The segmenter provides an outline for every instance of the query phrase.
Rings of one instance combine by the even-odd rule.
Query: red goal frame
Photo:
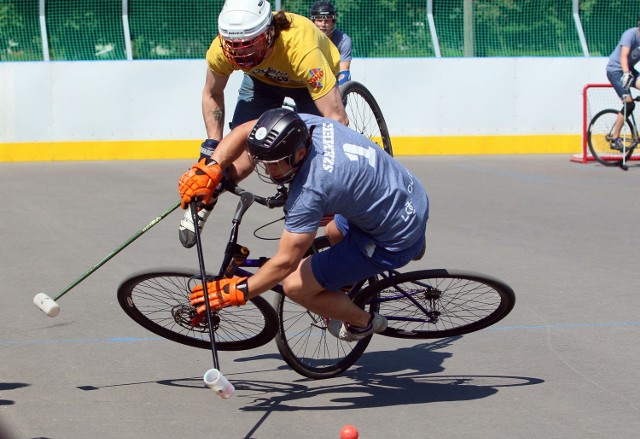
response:
[[[570,159],[572,162],[587,163],[596,160],[590,153],[587,142],[587,132],[591,117],[592,117],[599,112],[607,108],[616,108],[616,105],[621,106],[619,99],[610,83],[602,83],[598,84],[588,84],[583,87],[582,94],[582,149],[581,153],[572,155]],[[589,97],[589,91],[592,89],[603,89],[608,87],[615,98],[613,103],[598,106],[599,102],[590,102]],[[634,153],[629,160],[640,160],[640,153]],[[591,110],[592,104],[595,108]]]

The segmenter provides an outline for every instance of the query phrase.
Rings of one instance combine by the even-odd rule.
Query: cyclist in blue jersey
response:
[[[223,138],[207,165],[203,159],[181,177],[179,184],[182,207],[186,208],[194,197],[200,197],[203,204],[211,203],[214,188],[222,181],[223,170],[247,150],[260,177],[273,183],[289,185],[289,194],[284,208],[285,222],[277,253],[250,278],[238,277],[208,282],[207,287],[213,309],[234,305],[238,306],[282,282],[286,295],[306,308],[329,319],[329,331],[342,340],[355,341],[386,329],[386,319],[377,313],[370,314],[353,304],[340,288],[386,270],[402,267],[411,261],[421,258],[425,250],[425,237],[429,206],[428,197],[420,181],[408,170],[369,139],[334,120],[308,114],[298,114],[284,108],[267,110],[257,121],[250,121],[236,128]],[[323,216],[335,213],[334,219],[325,227],[325,233],[332,245],[329,249],[305,258],[305,253],[312,245]],[[191,302],[201,314],[205,311],[202,284],[192,289]]]
[[[340,70],[338,74],[338,85],[341,85],[351,80],[350,71],[350,66],[352,58],[352,40],[347,34],[341,31],[336,28],[337,12],[331,2],[325,1],[315,1],[312,5],[310,11],[310,18],[314,23],[334,44],[337,47],[340,54]]]
[[[619,113],[612,133],[607,137],[611,144],[611,148],[622,151],[623,147],[623,143],[619,136],[624,120],[624,111],[629,114],[635,109],[635,103],[632,98],[630,91],[630,87],[638,88],[638,80],[639,74],[635,67],[640,59],[640,18],[637,26],[626,30],[622,35],[618,44],[612,54],[610,55],[606,69],[607,76],[617,94],[623,103],[623,107]]]

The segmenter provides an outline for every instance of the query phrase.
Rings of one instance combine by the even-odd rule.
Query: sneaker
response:
[[[189,248],[193,247],[196,243],[195,231],[190,205],[186,210],[179,226],[179,237],[180,241],[184,247]],[[213,208],[213,203],[200,210],[198,213],[199,222],[198,220],[199,231],[201,232],[204,225]]]
[[[610,147],[611,149],[616,150],[622,152],[623,150],[623,140],[620,138],[615,139],[611,140]]]
[[[334,336],[342,340],[350,342],[358,341],[375,333],[382,333],[387,327],[387,319],[383,316],[377,313],[372,313],[372,319],[367,327],[356,330],[356,328],[344,322],[337,320],[330,320],[328,324],[328,331]]]

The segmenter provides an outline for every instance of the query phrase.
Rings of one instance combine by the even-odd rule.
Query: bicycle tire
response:
[[[186,269],[152,269],[133,274],[122,282],[118,288],[117,294],[118,302],[126,314],[137,323],[148,330],[169,340],[190,346],[210,350],[211,346],[208,326],[206,318],[195,328],[190,319],[196,312],[189,302],[190,287],[196,283],[200,283],[200,272]],[[235,351],[252,349],[264,345],[273,339],[278,329],[277,315],[269,303],[263,297],[254,297],[241,307],[228,307],[212,314],[212,318],[214,322],[216,338],[216,349],[220,351]]]
[[[328,332],[327,320],[321,316],[310,311],[294,302],[281,293],[274,298],[274,307],[278,316],[279,331],[275,338],[276,344],[281,355],[287,364],[295,371],[301,375],[315,380],[332,378],[340,375],[348,369],[358,360],[369,344],[371,336],[365,338],[357,342],[346,342],[335,337]],[[313,245],[307,255],[319,252],[329,247],[329,243],[326,237],[322,236],[315,239]],[[366,305],[366,311],[376,311],[372,305]]]
[[[592,119],[589,125],[587,133],[587,142],[592,156],[600,163],[605,166],[620,166],[624,160],[626,161],[630,159],[637,143],[638,136],[631,122],[628,117],[620,134],[621,138],[626,139],[627,147],[624,156],[622,151],[613,150],[610,146],[610,141],[605,138],[612,132],[619,111],[612,109],[605,109],[596,114]]]
[[[413,339],[429,339],[449,337],[466,334],[483,329],[498,322],[510,313],[515,304],[515,294],[511,288],[501,280],[482,274],[468,271],[436,269],[401,273],[379,281],[356,293],[353,301],[361,307],[367,304],[378,309],[378,312],[387,318],[388,326],[382,335],[396,338]],[[407,293],[429,313],[427,314],[414,304],[406,295]]]
[[[389,155],[393,156],[393,151],[390,137],[387,125],[379,105],[369,90],[361,83],[354,81],[350,81],[340,86],[343,104],[349,120],[349,127],[372,140],[386,151]]]

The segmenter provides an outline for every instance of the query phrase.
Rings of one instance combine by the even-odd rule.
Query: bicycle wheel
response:
[[[349,127],[369,138],[385,150],[389,155],[393,156],[391,141],[387,126],[379,106],[374,97],[365,86],[358,82],[350,81],[340,87],[343,102],[349,121]]]
[[[368,337],[357,342],[346,342],[335,337],[328,332],[327,319],[310,311],[294,302],[282,294],[278,294],[274,301],[274,307],[278,316],[279,330],[275,338],[276,344],[281,355],[287,364],[296,372],[308,378],[315,379],[323,379],[335,377],[341,374],[354,364],[366,349],[372,337]],[[325,250],[329,245],[327,238],[323,236],[315,239],[310,254]],[[374,304],[365,306],[366,311],[376,311]]]
[[[635,148],[637,135],[631,121],[627,119],[620,133],[620,138],[625,140],[626,146],[624,156],[623,152],[611,148],[611,143],[608,137],[611,133],[613,129],[619,112],[613,109],[606,109],[596,114],[592,119],[588,127],[587,138],[589,149],[594,158],[600,163],[606,166],[619,166],[623,160],[629,160]]]
[[[515,303],[515,295],[512,289],[502,281],[483,274],[464,271],[438,269],[407,272],[383,279],[356,293],[353,301],[360,306],[368,304],[388,319],[388,327],[382,334],[390,337],[410,339],[427,339],[448,337],[470,333],[487,327],[499,321],[509,314]]]
[[[196,325],[191,320],[196,316],[195,309],[190,305],[188,296],[193,285],[200,282],[200,272],[183,269],[151,269],[133,275],[122,282],[117,291],[118,302],[127,315],[143,327],[160,336],[179,343],[203,349],[211,349],[209,330],[206,318]],[[244,306],[226,308],[212,314],[212,319],[216,336],[216,349],[222,351],[233,351],[251,349],[261,346],[272,340],[278,329],[277,315],[269,303],[263,297],[256,297],[249,300]]]

